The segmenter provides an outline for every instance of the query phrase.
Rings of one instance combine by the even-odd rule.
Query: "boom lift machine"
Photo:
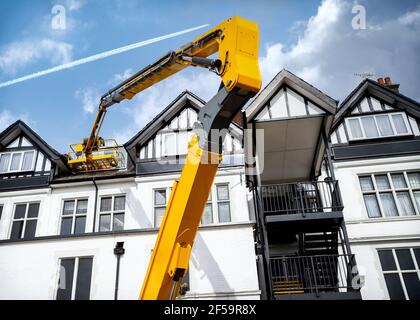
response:
[[[203,67],[218,74],[222,80],[218,91],[214,97],[208,101],[200,111],[194,127],[195,134],[189,142],[186,160],[179,180],[174,182],[171,195],[160,228],[141,291],[139,299],[172,299],[177,296],[181,281],[188,268],[190,254],[209,192],[221,160],[224,135],[234,117],[250,99],[261,89],[261,79],[258,61],[258,26],[254,22],[236,16],[226,20],[194,40],[175,51],[170,52],[110,90],[101,98],[97,114],[89,136],[82,143],[71,146],[72,151],[69,155],[68,165],[76,172],[116,168],[120,160],[115,146],[107,144],[98,134],[108,108],[114,104],[133,97],[140,92],[189,66]],[[207,58],[217,52],[217,59]]]

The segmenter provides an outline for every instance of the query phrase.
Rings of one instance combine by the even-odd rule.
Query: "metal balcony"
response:
[[[343,207],[337,180],[331,181],[320,181],[304,182],[270,185],[264,185],[260,187],[260,195],[262,203],[262,208],[265,215],[282,214],[305,214],[324,212],[342,211]]]
[[[334,180],[328,180],[326,181],[318,181],[268,185],[261,186],[258,191],[259,194],[260,210],[263,214],[265,220],[268,224],[268,228],[269,234],[278,233],[282,230],[297,230],[303,232],[329,230],[334,226],[339,226],[343,218],[342,210],[343,206],[339,188],[338,181]]]
[[[357,270],[353,267],[355,263],[354,255],[342,254],[336,254],[334,255],[294,256],[271,257],[270,260],[273,295],[278,299],[290,298],[299,299],[305,296],[310,299],[313,298],[319,298],[323,295],[328,295],[335,298],[340,298],[340,294],[350,293],[351,297],[356,299],[360,297],[360,289],[351,282],[357,274]]]

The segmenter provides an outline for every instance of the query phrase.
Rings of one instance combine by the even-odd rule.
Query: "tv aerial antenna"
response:
[[[376,74],[371,72],[367,72],[365,73],[354,73],[354,76],[356,76],[360,77],[364,79],[378,77],[380,76]]]

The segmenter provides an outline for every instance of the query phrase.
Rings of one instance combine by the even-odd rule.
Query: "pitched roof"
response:
[[[143,143],[147,140],[163,126],[170,122],[171,120],[177,113],[180,110],[189,102],[191,107],[198,111],[200,107],[204,105],[206,102],[191,92],[186,90],[180,94],[167,106],[160,112],[135,135],[128,141],[123,146],[128,150],[133,148],[139,143]]]
[[[383,100],[389,104],[398,108],[404,110],[420,119],[420,103],[400,93],[395,92],[371,79],[365,79],[343,100],[339,107],[334,120],[333,128],[335,128],[342,120],[355,106],[361,98],[363,98],[366,92],[373,96]]]
[[[22,134],[26,137],[35,145],[49,158],[61,168],[67,170],[68,168],[66,162],[65,156],[63,155],[53,148],[25,123],[21,120],[18,120],[12,124],[0,133],[0,151]]]
[[[286,84],[299,93],[315,102],[320,107],[329,113],[334,115],[338,101],[332,98],[321,91],[286,69],[282,69],[259,93],[252,102],[245,110],[247,119],[252,119],[266,103],[277,91],[283,84]]]
[[[51,159],[56,160],[61,159],[62,155],[48,144],[34,131],[24,122],[22,120],[18,120],[12,124],[8,127],[2,132],[0,134],[0,149],[4,148],[7,145],[15,139],[22,133],[26,136],[41,149],[44,153],[48,155]]]
[[[206,102],[202,99],[193,93],[187,90],[185,90],[180,94],[167,106],[157,115],[142,129],[134,136],[128,141],[124,145],[124,146],[132,159],[135,159],[136,155],[135,153],[137,144],[143,145],[159,131],[163,127],[169,123],[186,105],[194,109],[198,112],[205,104]],[[233,125],[239,128],[241,126],[237,123],[233,121]]]

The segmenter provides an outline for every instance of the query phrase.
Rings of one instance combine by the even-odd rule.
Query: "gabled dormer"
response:
[[[338,102],[284,68],[271,81],[257,96],[245,110],[248,132],[252,130],[252,135],[245,135],[245,142],[248,170],[262,184],[281,183],[313,180],[320,175],[321,167],[326,147],[324,138],[329,135]],[[259,174],[258,178],[255,172]]]
[[[341,104],[334,121],[331,139],[335,160],[353,159],[383,156],[398,156],[419,153],[420,149],[420,104],[398,92],[398,86],[392,84],[388,77],[386,83],[381,79],[377,82],[367,79],[360,83],[356,88]]]
[[[193,126],[196,121],[199,110],[204,106],[205,102],[199,97],[188,91],[184,91],[165,108],[136,135],[124,145],[131,158],[136,160],[136,174],[164,173],[162,172],[181,171],[183,164],[182,160],[186,157],[188,143],[193,133]],[[232,165],[243,165],[242,131],[238,124],[233,122],[229,129],[229,134],[225,137],[223,158],[221,166]]]
[[[47,186],[53,174],[59,170],[63,171],[67,170],[64,159],[61,154],[48,145],[44,140],[22,121],[18,120],[3,131],[0,135],[0,192],[30,188]]]

